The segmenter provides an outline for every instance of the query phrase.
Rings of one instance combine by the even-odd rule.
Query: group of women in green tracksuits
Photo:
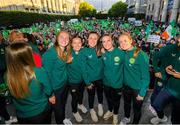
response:
[[[102,117],[106,120],[113,116],[113,124],[118,124],[118,112],[122,94],[124,98],[124,105],[125,117],[121,121],[122,124],[129,123],[130,121],[131,102],[133,102],[134,118],[132,123],[138,124],[141,117],[141,107],[150,81],[148,56],[141,50],[133,45],[133,39],[128,33],[124,33],[119,36],[119,47],[114,46],[113,38],[108,34],[106,34],[101,37],[95,32],[90,32],[87,41],[87,47],[82,47],[82,41],[80,37],[76,36],[70,41],[70,34],[66,31],[61,31],[58,35],[53,47],[46,51],[42,57],[43,68],[36,68],[33,59],[31,59],[32,53],[32,49],[25,43],[14,43],[8,47],[7,52],[7,80],[14,102],[15,106],[17,109],[17,116],[20,123],[50,123],[51,111],[54,111],[56,123],[62,124],[65,117],[65,108],[69,89],[72,96],[72,103],[71,101],[73,115],[78,123],[84,120],[78,112],[78,107],[84,113],[88,112],[82,103],[82,87],[84,83],[88,93],[88,101],[91,118],[94,122],[98,122],[98,116]],[[109,110],[105,113],[103,111],[103,93],[105,93]],[[98,101],[98,113],[95,112],[94,105],[95,93],[97,93]],[[16,65],[12,63],[15,63],[11,60],[17,60]],[[17,81],[22,84],[17,85]],[[22,77],[22,81],[18,80]],[[22,85],[24,81],[26,85]],[[27,49],[23,49],[24,46]]]

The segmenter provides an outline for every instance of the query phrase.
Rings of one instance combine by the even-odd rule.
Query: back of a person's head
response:
[[[32,34],[26,33],[22,33],[24,34],[24,38],[28,40],[27,41],[32,43],[35,44],[36,44],[36,39]]]
[[[10,64],[12,63],[12,65],[15,63],[17,63],[22,66],[32,65],[33,63],[32,53],[32,49],[26,42],[22,41],[18,42],[19,41],[15,42],[9,45],[6,50],[7,50],[6,55],[7,59],[7,63],[11,63]]]
[[[28,85],[31,80],[34,76],[34,71],[33,69],[35,66],[32,53],[32,48],[25,42],[15,42],[11,44],[6,48],[6,54],[7,72],[7,82],[11,93],[14,97],[18,98],[22,98],[26,96],[29,92]]]

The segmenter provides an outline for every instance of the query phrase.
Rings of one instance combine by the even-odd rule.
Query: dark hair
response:
[[[71,41],[76,38],[77,38],[81,39],[82,42],[82,36],[81,38],[79,35],[75,35],[72,39]]]
[[[36,42],[36,38],[31,34],[27,33],[23,33],[24,38],[27,38],[28,40],[28,42],[32,42],[34,44],[38,44]]]
[[[98,33],[94,31],[90,31],[88,35],[88,39],[91,34],[95,34],[99,37],[100,37]]]

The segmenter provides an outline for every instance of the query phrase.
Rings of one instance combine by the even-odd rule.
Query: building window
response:
[[[154,9],[154,2],[152,6],[152,12]]]
[[[150,10],[150,5],[149,3],[148,10]]]
[[[164,5],[164,0],[162,3],[161,9],[163,9]]]

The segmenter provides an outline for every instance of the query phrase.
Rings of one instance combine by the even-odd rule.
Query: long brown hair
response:
[[[56,42],[55,42],[54,46],[57,52],[59,58],[67,63],[71,63],[72,61],[72,51],[70,43],[70,36],[69,32],[65,31],[61,31],[61,33],[60,31],[56,38]],[[66,46],[64,51],[60,48],[58,42],[58,38],[59,36],[62,32],[67,33],[69,36],[69,44]]]
[[[100,42],[100,37],[98,33],[94,31],[91,31],[88,35],[88,39],[91,34],[96,34],[98,38],[97,43],[95,47],[97,56],[101,56],[103,54],[101,52],[102,46]],[[88,44],[88,43],[87,42],[87,44]]]
[[[7,71],[7,81],[9,88],[10,91],[13,96],[17,98],[23,98],[27,96],[30,93],[29,88],[29,84],[31,80],[35,77],[35,74],[33,69],[35,66],[35,64],[33,58],[32,49],[27,43],[23,42],[16,42],[14,43],[13,43],[6,48],[6,53]]]
[[[100,41],[101,46],[101,50],[102,50],[105,51],[105,48],[103,47],[103,43],[102,39],[105,37],[110,37],[110,38],[112,41],[113,48],[115,46],[114,43],[112,36],[109,34],[105,34],[101,36],[99,41]],[[103,52],[101,51],[101,55]]]

